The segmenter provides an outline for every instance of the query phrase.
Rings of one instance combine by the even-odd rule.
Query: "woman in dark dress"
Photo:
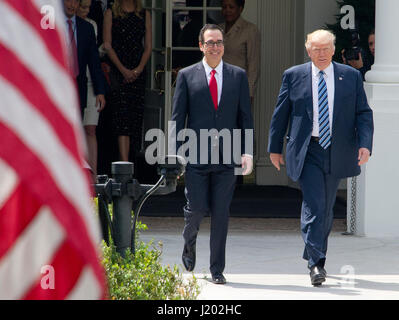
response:
[[[112,110],[112,124],[114,132],[118,137],[118,142],[120,157],[121,161],[128,161],[130,148],[130,139],[132,139],[132,144],[136,151],[139,149],[143,122],[145,84],[145,76],[143,72],[145,66],[151,54],[152,33],[151,28],[151,18],[150,14],[147,10],[143,10],[141,0],[115,0],[112,9],[107,10],[104,17],[104,32],[103,37],[105,49],[111,62],[111,69],[109,75],[111,83],[110,103]]]

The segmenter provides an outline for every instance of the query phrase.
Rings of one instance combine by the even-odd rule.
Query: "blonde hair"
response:
[[[327,39],[331,41],[333,48],[335,48],[335,45],[336,37],[331,31],[323,29],[320,29],[308,34],[307,37],[305,44],[306,49],[310,49],[313,41],[323,39]]]
[[[120,18],[125,18],[127,14],[126,13],[123,9],[121,4],[122,0],[115,0],[112,7],[112,11],[115,18],[122,17]],[[142,1],[140,0],[133,0],[133,1],[135,5],[135,9],[134,11],[136,15],[137,16],[141,18],[141,12],[143,8]]]

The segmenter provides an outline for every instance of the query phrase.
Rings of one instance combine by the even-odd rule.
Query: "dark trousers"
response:
[[[303,196],[301,215],[301,230],[303,239],[305,243],[303,258],[308,261],[309,269],[315,265],[324,266],[327,251],[328,237],[332,228],[333,220],[333,208],[340,179],[335,177],[330,174],[330,148],[324,150],[316,141],[311,141],[309,145],[302,172],[299,181]]]
[[[207,165],[199,167],[194,167],[188,166],[185,175],[185,195],[188,202],[184,208],[185,224],[183,232],[183,237],[186,243],[190,245],[195,244],[201,221],[208,212],[211,217],[210,244],[210,270],[213,275],[217,275],[222,273],[225,267],[225,252],[230,206],[234,191],[236,180],[234,173],[234,169],[221,165]]]

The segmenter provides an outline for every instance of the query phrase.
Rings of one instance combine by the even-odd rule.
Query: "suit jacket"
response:
[[[359,175],[360,169],[358,162],[358,149],[364,147],[372,152],[373,126],[373,115],[367,101],[363,86],[362,76],[360,72],[349,66],[333,62],[335,83],[331,146],[331,174],[338,178],[342,178]],[[313,120],[312,79],[311,62],[292,67],[284,72],[282,84],[271,123],[269,137],[268,152],[282,154],[284,138],[288,128],[286,155],[287,174],[292,180],[297,181],[301,174],[312,132]]]
[[[79,68],[79,73],[77,80],[80,101],[81,109],[82,111],[87,105],[87,82],[88,80],[86,74],[87,66],[89,67],[89,71],[93,82],[94,90],[95,95],[101,94],[105,94],[106,88],[105,79],[101,67],[94,29],[90,23],[76,16],[77,49]]]
[[[245,71],[241,68],[223,62],[223,82],[221,98],[216,112],[212,100],[204,67],[202,61],[198,63],[183,69],[178,74],[175,91],[173,99],[173,110],[171,120],[176,122],[176,134],[185,128],[187,117],[187,127],[193,130],[198,138],[197,143],[197,164],[190,164],[200,166],[200,133],[201,129],[216,129],[219,133],[225,128],[233,138],[233,129],[241,129],[241,144],[233,150],[233,142],[230,155],[231,163],[226,163],[229,159],[223,158],[223,139],[218,136],[208,140],[207,144],[208,150],[208,163],[211,163],[211,151],[213,147],[218,146],[213,141],[209,142],[209,140],[219,139],[219,154],[220,163],[224,163],[228,166],[234,167],[233,159],[240,158],[242,153],[247,153],[245,147],[245,129],[253,129],[253,121],[250,108],[250,101],[248,80]],[[183,142],[177,141],[176,147],[176,151],[178,151]],[[233,151],[238,152],[234,158]]]

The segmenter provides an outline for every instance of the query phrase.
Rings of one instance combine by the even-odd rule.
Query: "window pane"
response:
[[[207,13],[207,18],[206,23],[217,24],[219,25],[220,24],[224,22],[224,19],[220,10],[214,11],[216,10],[209,10]]]
[[[207,0],[207,6],[210,7],[221,7],[221,4],[222,0]]]
[[[203,25],[203,11],[195,11],[173,10],[172,39],[172,43],[173,47],[198,47],[198,39],[199,33]]]
[[[159,8],[166,9],[166,4],[164,0],[155,0],[155,3],[154,8]]]
[[[153,10],[152,14],[155,22],[152,26],[153,32],[153,36],[154,48],[164,48],[165,46],[165,13],[164,13],[160,10]]]
[[[186,0],[185,2],[187,7],[202,7],[204,3],[204,1],[202,0]]]

